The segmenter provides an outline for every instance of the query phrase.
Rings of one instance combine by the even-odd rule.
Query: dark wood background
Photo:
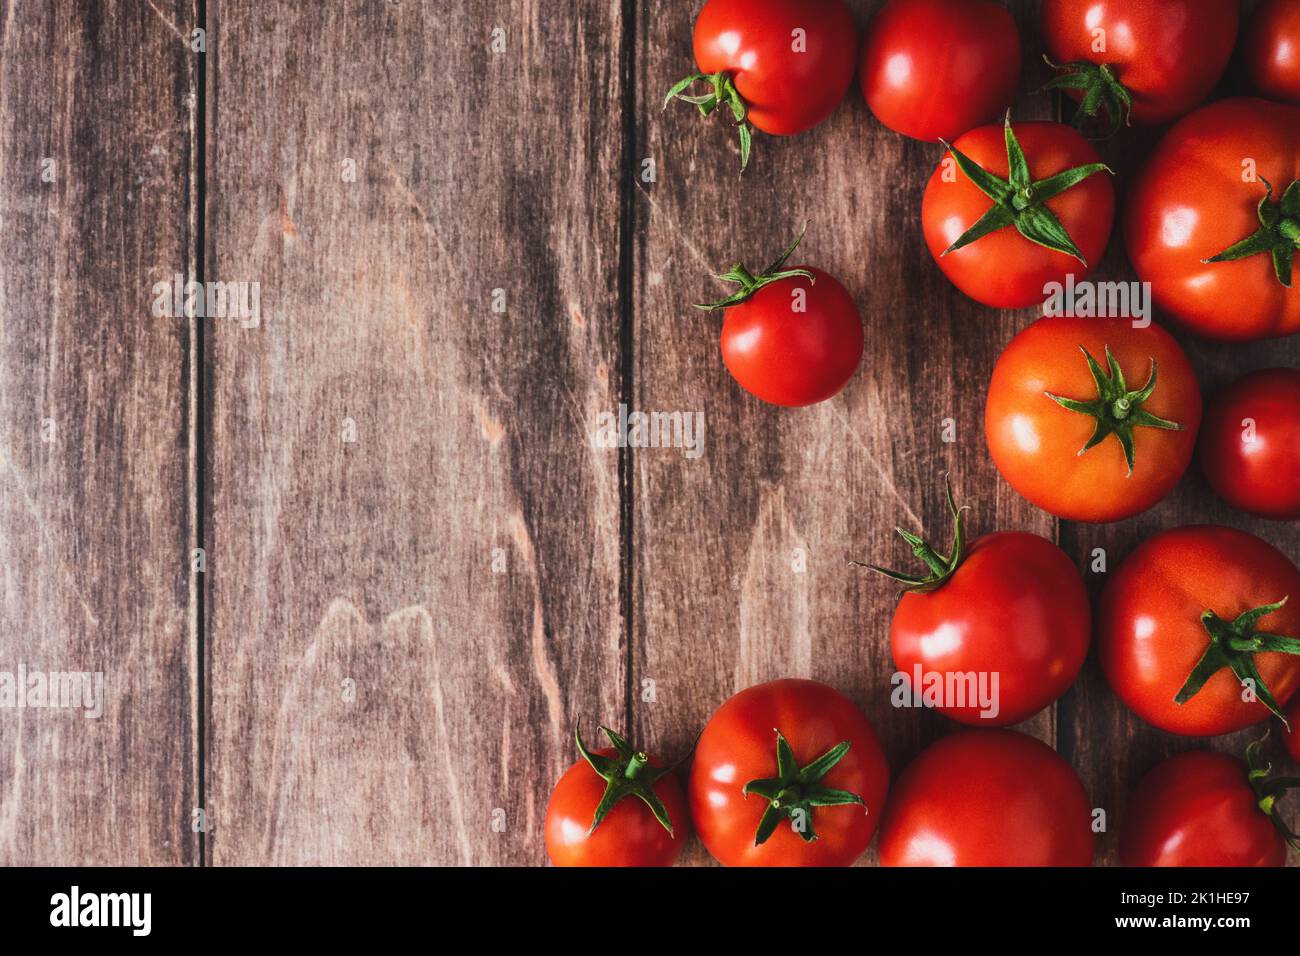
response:
[[[109,708],[101,721],[62,711],[0,711],[0,864],[544,863],[540,828],[551,784],[574,758],[571,727],[610,721],[660,753],[680,754],[716,706],[744,685],[783,676],[814,676],[852,695],[880,730],[895,772],[947,726],[940,716],[890,708],[887,623],[898,594],[890,583],[849,566],[850,558],[907,559],[889,530],[898,523],[946,535],[942,473],[973,508],[973,532],[1015,527],[1054,537],[1081,562],[1098,545],[1116,562],[1146,535],[1182,523],[1215,521],[1255,531],[1297,557],[1297,525],[1253,521],[1216,500],[1194,469],[1170,498],[1142,517],[1101,528],[1058,522],[1020,499],[995,473],[981,435],[984,389],[998,351],[1035,313],[991,311],[964,298],[933,266],[918,229],[921,190],[940,153],[880,127],[855,90],[824,126],[788,141],[761,136],[743,180],[731,131],[683,106],[661,112],[662,92],[689,69],[694,4],[370,1],[306,4],[249,0],[3,0],[0,17],[0,669],[104,670]],[[688,307],[717,291],[708,274],[736,259],[764,260],[810,219],[803,256],[841,277],[864,314],[868,349],[861,372],[835,400],[798,412],[764,406],[736,387],[718,359],[717,320]],[[1110,863],[1125,793],[1157,759],[1198,744],[1150,729],[1124,710],[1092,664],[1059,704],[1022,726],[1069,758],[1112,823],[1097,860]],[[261,284],[262,325],[151,317],[152,285],[177,273]],[[589,439],[596,415],[618,407],[705,412],[707,451],[597,449]],[[1251,368],[1300,362],[1300,340],[1220,347],[1182,337],[1208,391]],[[1045,93],[1033,1],[1015,0],[1027,65],[1017,117],[1057,116],[1062,107]],[[1133,129],[1102,148],[1123,185],[1158,133]],[[1102,277],[1130,277],[1116,236]],[[1240,752],[1246,732],[1208,743]],[[190,572],[194,547],[207,553],[206,572]],[[206,54],[192,51],[193,29],[205,30]],[[853,2],[861,21],[880,3]]]

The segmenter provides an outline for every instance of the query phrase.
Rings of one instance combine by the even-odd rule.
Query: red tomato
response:
[[[1031,502],[1059,517],[1075,521],[1108,522],[1132,516],[1154,505],[1176,485],[1191,459],[1201,415],[1201,400],[1194,373],[1183,351],[1169,334],[1154,324],[1139,329],[1126,319],[1075,318],[1060,316],[1040,319],[1018,334],[1005,349],[994,368],[985,409],[986,438],[994,463],[1008,483]],[[1143,398],[1147,385],[1155,387]]]
[[[1020,37],[1015,21],[1005,7],[990,0],[891,0],[871,19],[863,48],[860,87],[871,110],[882,123],[900,133],[920,140],[952,139],[971,128],[1000,118],[1013,100],[1021,64]]]
[[[1162,867],[1275,867],[1285,865],[1287,844],[1272,815],[1260,810],[1259,795],[1248,780],[1248,767],[1233,756],[1207,751],[1194,751],[1176,756],[1158,765],[1143,778],[1128,803],[1120,834],[1120,857],[1125,866]]]
[[[1200,335],[1221,340],[1253,340],[1300,332],[1300,294],[1281,281],[1273,247],[1288,282],[1296,235],[1300,235],[1300,208],[1285,215],[1278,202],[1300,175],[1300,108],[1254,99],[1233,99],[1216,102],[1187,116],[1167,133],[1134,181],[1128,193],[1125,231],[1128,254],[1140,279],[1151,283],[1156,306]],[[1229,261],[1211,261],[1246,239],[1262,234],[1260,250]],[[1277,220],[1266,228],[1261,221],[1262,200],[1266,216]],[[1300,207],[1300,187],[1287,194]]]
[[[826,685],[808,680],[784,679],[751,687],[728,699],[710,719],[697,742],[689,784],[690,810],[703,843],[714,857],[727,866],[848,866],[864,853],[876,829],[888,786],[889,770],[876,734],[859,709],[847,698]]]
[[[1088,274],[1105,250],[1113,222],[1114,191],[1094,148],[1076,131],[1057,122],[1014,123],[1014,135],[1026,159],[1029,182],[1011,181],[1007,138],[1004,125],[980,126],[958,138],[927,184],[922,202],[922,227],[929,250],[942,271],[965,295],[996,308],[1018,308],[1043,303],[1048,283],[1061,282],[1072,272],[1079,280]],[[976,184],[962,162],[962,156],[996,178],[991,186],[1003,197],[996,200]],[[1048,179],[1073,168],[1090,173],[1061,192],[1049,187]],[[972,226],[996,214],[1007,224],[970,241]],[[1055,249],[1041,243],[1050,236],[1058,236]],[[1058,239],[1062,228],[1067,238]]]
[[[1053,543],[1037,535],[1020,532],[992,533],[964,546],[963,515],[947,497],[956,522],[955,543],[949,555],[941,555],[918,537],[899,531],[931,570],[922,578],[874,568],[908,585],[890,624],[894,663],[905,680],[894,692],[907,705],[917,693],[925,703],[963,724],[1005,727],[1028,718],[1059,698],[1076,678],[1085,660],[1090,637],[1091,609],[1081,576],[1068,556]],[[943,691],[936,702],[925,695],[941,678]],[[919,688],[914,676],[922,674]]]
[[[1044,0],[1041,15],[1042,29],[1051,59],[1062,67],[1062,77],[1071,77],[1069,92],[1076,99],[1083,99],[1087,89],[1096,87],[1096,105],[1106,108],[1114,125],[1127,121],[1130,104],[1132,120],[1153,125],[1170,121],[1203,102],[1220,79],[1230,59],[1238,27],[1238,4],[1232,0]]]
[[[1090,866],[1093,854],[1091,811],[1086,792],[1073,768],[1046,744],[1023,734],[1004,730],[963,731],[940,739],[919,755],[905,770],[893,790],[881,828],[880,857],[883,866]]]
[[[563,775],[555,787],[546,811],[544,831],[547,854],[554,865],[564,867],[671,866],[677,859],[691,829],[683,792],[674,773],[644,753],[635,753],[619,735],[605,729],[614,747],[588,752]],[[598,817],[596,812],[606,797],[617,801]]]
[[[1256,9],[1248,24],[1243,43],[1244,59],[1251,81],[1260,92],[1271,99],[1300,104],[1300,0],[1267,0]]]
[[[1250,373],[1220,392],[1209,406],[1201,431],[1200,454],[1203,469],[1214,490],[1235,507],[1263,517],[1287,520],[1300,519],[1300,369],[1278,368]]]
[[[1217,526],[1189,526],[1163,532],[1142,543],[1112,575],[1101,595],[1096,632],[1101,666],[1113,690],[1138,716],[1162,730],[1189,736],[1212,736],[1242,729],[1268,718],[1272,701],[1275,712],[1287,703],[1300,685],[1300,595],[1300,569],[1272,545],[1243,531]]]

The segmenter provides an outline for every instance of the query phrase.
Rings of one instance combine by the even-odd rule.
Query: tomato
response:
[[[1251,82],[1264,95],[1271,99],[1300,104],[1300,0],[1266,0],[1254,12],[1249,22],[1243,39],[1244,59]]]
[[[588,751],[575,731],[577,746],[583,757],[562,776],[553,792],[545,815],[544,834],[548,856],[554,865],[562,867],[671,866],[677,860],[689,834],[690,826],[684,794],[673,770],[643,752],[635,752],[622,737],[607,728],[603,728],[613,747]]]
[[[1157,326],[1135,327],[1130,320],[1057,316],[1040,319],[1014,337],[995,364],[985,408],[986,437],[993,461],[1008,483],[1031,502],[1063,519],[1092,522],[1114,521],[1137,514],[1159,501],[1174,487],[1190,462],[1201,417],[1200,392],[1188,358],[1169,334]]]
[[[1210,405],[1201,429],[1200,454],[1203,470],[1215,491],[1234,506],[1262,517],[1289,520],[1300,519],[1300,369],[1276,368],[1250,373],[1220,392]]]
[[[1243,531],[1218,526],[1189,526],[1166,531],[1143,542],[1112,574],[1103,591],[1098,613],[1096,636],[1101,666],[1113,690],[1130,709],[1154,726],[1179,735],[1210,736],[1239,730],[1279,713],[1300,685],[1300,569],[1272,545]]]
[[[894,787],[881,828],[880,859],[883,866],[1090,866],[1094,850],[1090,806],[1084,787],[1072,767],[1047,745],[1027,735],[1007,730],[963,731],[941,739],[920,754],[906,769]]]
[[[1285,792],[1284,782],[1273,788],[1265,780],[1250,781],[1246,764],[1232,756],[1208,751],[1189,751],[1162,762],[1143,777],[1127,805],[1120,833],[1120,858],[1125,866],[1164,867],[1278,867],[1286,864],[1287,836],[1285,825],[1273,812],[1273,799]],[[1247,750],[1252,767],[1258,767],[1258,744]],[[1267,800],[1269,810],[1261,808],[1261,800]]]
[[[1096,152],[1082,136],[1070,127],[1050,122],[1019,123],[976,127],[959,137],[927,183],[922,202],[922,226],[927,246],[942,271],[963,293],[980,302],[998,308],[1018,308],[1041,303],[1047,296],[1047,284],[1064,281],[1068,273],[1084,278],[1104,252],[1113,223],[1114,191]]]
[[[1166,134],[1134,181],[1128,193],[1125,235],[1129,256],[1140,279],[1150,283],[1156,306],[1201,336],[1223,340],[1252,340],[1300,332],[1300,293],[1290,288],[1291,265],[1300,232],[1300,186],[1293,185],[1300,176],[1300,108],[1256,99],[1233,99],[1216,102],[1187,116]]]
[[[727,700],[710,719],[698,740],[688,787],[691,813],[702,841],[714,857],[727,866],[848,866],[865,851],[875,833],[888,786],[889,772],[883,750],[870,723],[850,700],[826,685],[809,680],[785,679],[750,687]]]
[[[855,73],[858,31],[852,14],[841,0],[708,0],[695,22],[694,53],[699,72],[673,85],[666,102],[678,96],[696,104],[705,116],[722,106],[728,110],[740,127],[742,169],[748,162],[750,147],[749,125],[771,134],[794,135],[825,121],[844,98]],[[697,83],[708,84],[706,93],[687,97],[685,90]]]
[[[896,608],[891,625],[891,647],[903,684],[896,676],[895,703],[905,705],[915,696],[960,723],[1000,727],[1020,722],[1052,703],[1074,682],[1085,660],[1090,636],[1091,610],[1082,578],[1067,554],[1046,538],[1024,532],[1001,532],[985,535],[965,546],[962,511],[954,505],[950,488],[947,499],[955,521],[954,544],[948,555],[941,555],[915,534],[899,531],[930,571],[922,577],[873,568],[909,586]]]
[[[1168,122],[1204,102],[1223,74],[1233,51],[1239,21],[1238,4],[1232,0],[1044,0],[1041,11],[1042,32],[1051,58],[1060,64],[1061,75],[1050,85],[1064,89],[1083,104],[1080,111],[1084,118],[1105,108],[1114,129],[1130,119],[1147,125]]]
[[[897,132],[920,140],[952,139],[971,128],[998,119],[1013,101],[1021,64],[1020,37],[1016,23],[1005,7],[990,0],[891,0],[871,19],[863,46],[860,86],[869,108],[880,121]]]
[[[776,405],[793,407],[810,405],[827,399],[841,391],[860,365],[865,340],[860,316],[852,297],[834,277],[818,269],[805,266],[786,268],[785,263],[800,241],[801,235],[769,268],[755,277],[740,263],[719,278],[740,284],[740,290],[720,302],[696,307],[711,311],[725,309],[721,338],[723,362],[738,383],[757,398]]]

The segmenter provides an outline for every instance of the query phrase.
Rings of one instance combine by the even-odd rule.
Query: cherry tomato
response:
[[[742,167],[747,164],[750,150],[748,124],[770,134],[794,135],[823,122],[841,102],[853,80],[857,53],[857,32],[854,17],[842,0],[708,0],[696,21],[694,31],[694,55],[700,72],[680,81],[669,91],[668,100],[683,96],[690,87],[703,83],[705,92],[688,98],[706,115],[719,108],[729,111],[740,126]]]
[[[1287,520],[1300,519],[1300,369],[1278,368],[1250,373],[1220,392],[1209,406],[1201,431],[1200,454],[1203,469],[1214,490],[1232,505],[1262,517]]]
[[[674,772],[643,752],[634,752],[622,737],[603,727],[613,747],[588,751],[578,736],[578,748],[584,756],[561,777],[553,792],[546,811],[544,831],[547,854],[554,865],[562,867],[592,867],[671,866],[677,860],[691,830],[685,799]]]
[[[1044,0],[1041,13],[1042,31],[1051,59],[1062,68],[1056,85],[1065,88],[1076,100],[1084,100],[1084,110],[1105,108],[1114,127],[1129,119],[1146,125],[1168,122],[1202,103],[1217,84],[1230,59],[1238,27],[1238,4],[1229,0]]]
[[[963,731],[940,739],[909,764],[893,789],[881,828],[880,857],[883,866],[1015,866],[1034,867],[1091,865],[1093,850],[1090,804],[1082,784],[1072,767],[1046,744],[1024,734],[1005,730]]]
[[[907,136],[923,140],[952,139],[971,128],[1000,118],[1013,100],[1021,66],[1020,37],[1016,23],[1005,7],[990,0],[891,0],[870,20],[862,52],[860,88],[873,114],[888,127]]]
[[[864,338],[861,317],[851,296],[835,278],[821,270],[805,266],[787,268],[785,264],[803,236],[799,237],[769,268],[755,277],[740,263],[720,278],[738,283],[741,290],[715,304],[698,306],[709,311],[726,309],[721,334],[721,348],[724,364],[739,384],[759,399],[780,406],[805,406],[830,398],[843,389],[862,361]]]
[[[999,358],[992,376],[985,409],[986,438],[994,463],[1008,483],[1031,502],[1059,517],[1075,521],[1109,522],[1135,515],[1159,501],[1176,485],[1191,459],[1201,415],[1201,398],[1191,365],[1173,338],[1159,326],[1135,327],[1130,320],[1057,316],[1040,319],[1015,336]]]
[[[1130,259],[1140,279],[1151,283],[1155,305],[1201,336],[1223,340],[1254,340],[1300,332],[1300,293],[1290,287],[1292,261],[1300,232],[1300,186],[1292,186],[1300,176],[1300,108],[1256,99],[1221,100],[1187,116],[1166,134],[1134,181],[1128,192],[1125,237]]]
[[[1300,104],[1300,0],[1266,0],[1254,12],[1247,26],[1243,40],[1244,60],[1252,83],[1262,94],[1271,99]]]
[[[848,866],[866,850],[878,825],[890,777],[883,750],[869,722],[850,700],[828,686],[810,680],[784,679],[751,687],[728,699],[710,719],[697,742],[689,784],[690,810],[703,843],[714,857],[727,866]]]
[[[927,246],[942,271],[963,293],[982,303],[999,308],[1020,308],[1045,301],[1048,283],[1061,282],[1072,272],[1079,280],[1088,274],[1105,250],[1113,222],[1114,190],[1094,148],[1077,131],[1056,122],[1016,123],[1010,136],[1005,125],[980,126],[959,137],[929,180],[923,196],[922,225]],[[1024,154],[1025,164],[1012,176],[1012,159]]]
[[[906,704],[919,694],[923,702],[964,725],[1005,726],[1023,721],[1059,698],[1076,678],[1085,660],[1090,636],[1090,606],[1082,578],[1069,557],[1050,540],[1024,532],[993,532],[964,545],[963,512],[956,508],[949,489],[948,501],[956,526],[954,546],[943,556],[914,534],[899,532],[930,569],[923,577],[876,569],[909,586],[891,620],[891,643],[894,661],[905,683],[897,685],[894,693]]]
[[[1111,575],[1101,595],[1096,632],[1101,666],[1113,690],[1132,711],[1154,726],[1173,733],[1192,736],[1220,735],[1248,727],[1281,711],[1300,685],[1300,569],[1272,545],[1243,531],[1218,526],[1189,526],[1166,531],[1143,542]]]
[[[1120,858],[1125,866],[1162,867],[1276,867],[1285,865],[1288,841],[1275,814],[1262,810],[1259,801],[1266,793],[1268,784],[1251,782],[1246,764],[1232,756],[1208,751],[1189,751],[1162,762],[1143,777],[1127,805],[1120,833]]]

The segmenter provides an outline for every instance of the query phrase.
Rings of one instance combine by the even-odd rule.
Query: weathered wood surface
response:
[[[152,5],[3,2],[0,10],[0,672],[103,672],[104,716],[88,719],[79,708],[0,709],[0,864],[194,864],[198,856],[189,811],[197,802],[195,667],[189,610],[187,325],[184,320],[152,316],[153,284],[184,270],[192,252],[190,192],[192,59],[174,27],[192,19],[187,2],[159,0]]]

